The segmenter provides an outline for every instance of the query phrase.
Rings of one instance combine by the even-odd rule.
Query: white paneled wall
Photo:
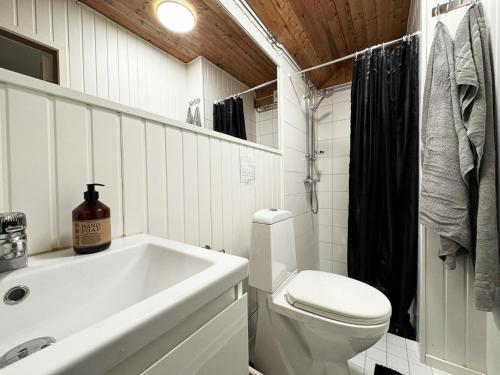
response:
[[[191,131],[189,127],[165,118],[60,88],[50,84],[0,69],[0,143],[1,161],[0,212],[18,210],[27,213],[30,254],[71,246],[71,212],[82,200],[86,182],[96,181],[107,185],[100,189],[102,201],[110,206],[112,215],[112,233],[114,238],[135,233],[148,233],[196,245],[209,245],[215,249],[225,248],[228,253],[248,257],[252,214],[257,209],[280,205],[280,155],[243,141],[232,142],[230,137],[202,129]],[[256,180],[254,184],[240,184],[240,156],[242,152],[252,153],[255,160]]]
[[[204,110],[204,115],[205,127],[209,129],[213,129],[213,106],[214,102],[243,91],[250,88],[205,58],[201,57],[203,74]],[[256,112],[254,108],[255,91],[242,96],[244,107],[245,125],[246,129],[247,139],[253,142],[256,142]]]
[[[60,50],[60,73],[61,85],[82,92],[178,120],[184,121],[187,109],[186,82],[186,65],[179,61],[101,15],[75,0],[0,0],[0,27],[7,29]]]
[[[347,239],[349,168],[350,138],[350,88],[344,88],[337,91],[330,97],[323,100],[316,113],[316,119],[317,149],[325,152],[318,156],[318,169],[321,181],[317,184],[319,204],[319,262],[321,270],[347,276]]]
[[[277,109],[273,109],[262,112],[256,112],[256,142],[262,145],[274,148],[279,148],[278,121],[278,113]]]
[[[421,337],[421,346],[424,357],[428,364],[451,373],[464,374],[486,373],[486,314],[475,309],[473,299],[473,284],[474,272],[471,259],[464,256],[457,258],[457,268],[453,270],[447,270],[437,255],[440,244],[438,236],[430,230],[423,228],[421,239],[422,252],[421,257],[421,311],[423,327],[420,333]],[[437,19],[431,17],[431,9],[438,1],[421,1],[416,9],[420,8],[422,24],[422,74],[425,78],[426,63],[433,38]],[[466,12],[467,7],[442,15],[441,20],[449,29],[453,38],[457,27]],[[495,12],[490,9],[496,1],[490,0],[481,1],[486,8],[487,22],[491,25],[495,24]],[[495,348],[496,352],[498,358],[498,348]],[[497,372],[490,372],[491,375]]]
[[[305,114],[303,106],[303,98],[306,88],[304,83],[299,76],[289,76],[294,70],[285,59],[282,59],[279,71],[279,86],[278,91],[279,103],[278,114],[282,125],[281,134],[283,142],[284,176],[284,207],[293,213],[295,222],[297,257],[299,269],[318,269],[317,215],[312,215],[304,182],[306,171],[305,151],[306,145],[306,131]]]

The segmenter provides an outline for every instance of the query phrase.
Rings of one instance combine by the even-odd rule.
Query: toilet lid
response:
[[[391,304],[385,295],[373,287],[354,279],[331,273],[310,270],[301,272],[288,284],[287,295],[288,302],[295,307],[312,313],[342,322],[365,325],[371,325],[385,323],[391,318]]]

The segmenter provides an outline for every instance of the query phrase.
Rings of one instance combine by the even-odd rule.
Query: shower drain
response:
[[[9,365],[28,356],[49,346],[56,342],[55,338],[51,337],[41,337],[30,340],[15,347],[10,350],[1,357],[0,358],[0,369]]]

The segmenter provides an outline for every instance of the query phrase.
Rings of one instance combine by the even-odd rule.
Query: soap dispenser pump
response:
[[[73,247],[76,253],[81,254],[89,254],[101,251],[107,249],[111,244],[111,229],[110,208],[104,204],[99,199],[99,192],[95,190],[95,186],[105,186],[97,183],[87,184],[87,190],[84,194],[84,202],[72,211],[73,229]]]

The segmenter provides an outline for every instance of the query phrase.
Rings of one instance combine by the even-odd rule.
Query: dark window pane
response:
[[[59,83],[57,61],[57,52],[44,46],[38,44],[32,41],[7,32],[0,29],[0,68],[7,69],[19,73],[43,80],[54,83]]]

